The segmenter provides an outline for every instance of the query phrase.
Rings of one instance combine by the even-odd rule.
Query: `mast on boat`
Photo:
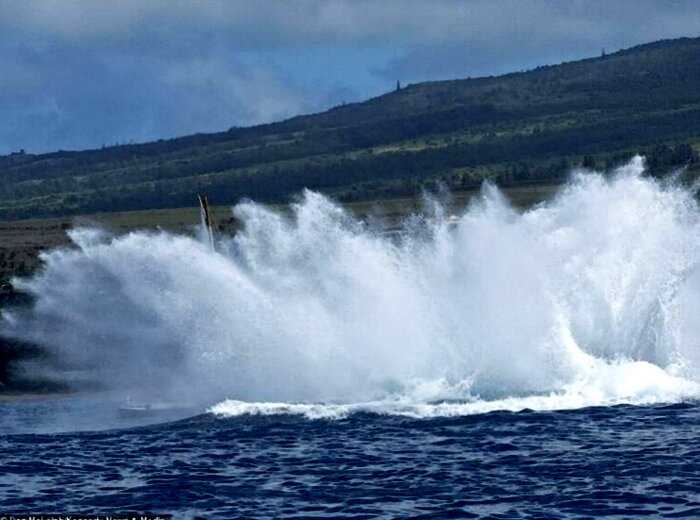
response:
[[[200,213],[201,221],[207,235],[211,249],[215,251],[214,230],[214,222],[212,213],[208,202],[208,198],[206,194],[198,194],[198,198],[200,206]]]

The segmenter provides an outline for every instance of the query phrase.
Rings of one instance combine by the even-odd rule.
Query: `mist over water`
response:
[[[234,238],[220,239],[214,252],[206,240],[160,232],[112,236],[95,228],[71,231],[76,248],[44,253],[45,269],[16,285],[37,296],[33,310],[5,312],[1,332],[45,345],[55,356],[52,362],[25,367],[36,372],[99,381],[116,391],[146,401],[166,401],[205,405],[217,414],[264,413],[300,413],[312,417],[336,416],[359,411],[425,416],[469,414],[498,409],[556,409],[620,403],[652,403],[696,398],[700,393],[700,212],[693,193],[678,186],[664,186],[643,175],[643,159],[637,158],[610,175],[580,171],[552,200],[524,212],[513,209],[497,188],[489,185],[455,220],[436,202],[424,215],[408,218],[398,237],[359,221],[322,195],[307,191],[286,217],[254,203],[239,204],[232,210],[245,229]]]

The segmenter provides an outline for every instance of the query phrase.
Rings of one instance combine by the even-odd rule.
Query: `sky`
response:
[[[304,113],[321,111],[341,103],[360,101],[393,89],[398,79],[403,83],[492,75],[587,57],[663,38],[700,35],[700,0],[166,0],[0,0],[0,155],[23,149],[35,153],[57,150],[94,148],[117,143],[139,142],[274,121]]]

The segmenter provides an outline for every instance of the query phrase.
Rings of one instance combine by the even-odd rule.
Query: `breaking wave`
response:
[[[207,241],[163,232],[114,236],[92,228],[71,231],[74,247],[44,253],[44,270],[16,284],[37,297],[32,310],[5,312],[2,332],[47,346],[55,361],[26,368],[53,374],[86,374],[130,395],[217,405],[209,410],[218,415],[292,413],[312,417],[342,417],[357,411],[427,417],[526,409],[547,410],[627,403],[641,404],[692,399],[700,395],[700,212],[693,193],[681,187],[661,184],[643,174],[643,160],[639,157],[610,175],[578,171],[552,200],[524,212],[515,210],[497,188],[488,184],[460,215],[451,216],[437,203],[426,213],[408,218],[397,236],[359,221],[324,196],[307,191],[287,216],[250,202],[232,209],[245,228],[234,238],[219,240],[213,252]]]

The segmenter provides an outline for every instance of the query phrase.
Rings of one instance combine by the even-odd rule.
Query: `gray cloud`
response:
[[[0,153],[20,148],[39,151],[61,148],[80,148],[133,140],[138,141],[265,122],[382,92],[396,79],[406,82],[493,74],[597,54],[604,47],[611,50],[661,38],[698,35],[700,11],[695,0],[594,0],[563,2],[551,0],[412,0],[398,1],[342,0],[245,1],[121,0],[117,3],[88,0],[0,0]]]
[[[314,99],[311,92],[280,70],[264,63],[248,63],[238,57],[235,50],[213,44],[190,47],[182,42],[172,46],[153,45],[145,39],[131,47],[120,44],[84,45],[75,41],[55,41],[48,44],[32,45],[21,43],[0,46],[0,56],[11,56],[14,60],[6,60],[8,73],[0,81],[0,150],[23,148],[42,150],[91,147],[134,140],[139,141],[200,131],[216,131],[235,125],[245,125],[274,120],[318,108],[308,100]]]
[[[660,39],[700,35],[700,10],[696,0],[622,0],[612,1],[592,0],[563,2],[542,0],[522,1],[503,0],[492,2],[480,1],[468,2],[459,30],[447,41],[418,41],[408,44],[404,52],[373,72],[388,79],[400,77],[408,81],[419,81],[498,74],[597,55],[604,49],[610,52],[635,45]]]

